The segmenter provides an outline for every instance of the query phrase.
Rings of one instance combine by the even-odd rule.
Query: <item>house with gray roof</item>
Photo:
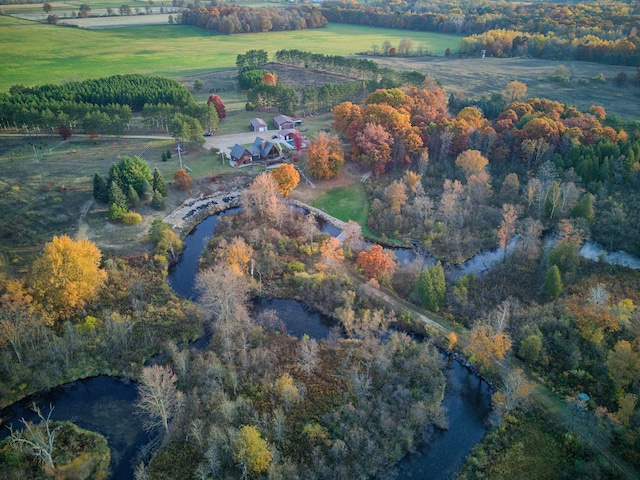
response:
[[[280,158],[281,153],[277,145],[260,137],[256,137],[252,146],[246,147],[236,144],[231,151],[230,156],[236,167],[254,162],[264,162],[268,163]]]

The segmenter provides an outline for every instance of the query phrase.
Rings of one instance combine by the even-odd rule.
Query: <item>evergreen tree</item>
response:
[[[424,268],[419,276],[414,290],[414,294],[420,304],[426,308],[432,310],[437,303],[430,269],[428,268]]]
[[[170,150],[167,150],[166,152],[166,156],[167,160],[171,159],[172,157],[172,155]]]
[[[163,152],[162,155],[162,162],[166,162],[168,158],[167,159],[167,155],[166,152]]]
[[[549,269],[545,277],[544,284],[546,290],[548,294],[551,298],[557,298],[560,294],[562,292],[563,286],[561,278],[560,270],[556,265],[552,265]]]
[[[167,188],[166,183],[160,171],[156,167],[153,172],[153,181],[152,185],[154,192],[157,191],[164,197],[167,195]]]
[[[446,283],[444,271],[441,262],[437,262],[437,264],[430,268],[432,283],[433,288],[436,302],[436,311],[445,304],[446,296]]]
[[[104,177],[98,173],[95,173],[93,183],[93,195],[95,199],[106,204],[109,200],[109,191],[107,183]]]
[[[137,206],[140,202],[140,198],[133,186],[129,185],[128,191],[127,194],[127,201],[130,206]]]
[[[164,199],[161,193],[157,190],[155,190],[154,193],[153,199],[151,204],[152,208],[153,208],[157,210],[164,210],[166,207]]]
[[[127,199],[115,180],[111,185],[109,192],[109,208],[108,217],[113,220],[117,220],[121,219],[124,214],[128,212],[127,203]]]
[[[592,195],[590,193],[586,193],[582,198],[578,204],[571,210],[571,216],[584,218],[590,223],[594,222],[595,215],[593,207],[592,199]]]
[[[152,199],[153,195],[153,189],[150,183],[145,178],[145,180],[142,185],[142,193],[140,196],[141,200],[146,201],[148,201]]]

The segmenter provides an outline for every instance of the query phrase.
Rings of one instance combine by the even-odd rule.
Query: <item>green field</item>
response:
[[[325,192],[316,199],[310,202],[310,204],[345,222],[351,220],[359,224],[362,228],[365,234],[370,234],[366,225],[369,207],[366,193],[361,183],[355,183],[345,187],[334,188]]]
[[[0,92],[6,92],[14,84],[35,85],[56,82],[61,82],[129,73],[155,74],[173,77],[198,73],[217,69],[234,67],[237,55],[251,49],[264,49],[271,53],[284,48],[291,48],[328,54],[347,55],[370,49],[372,44],[382,44],[386,39],[396,46],[402,38],[411,38],[415,46],[421,44],[436,54],[442,54],[446,48],[457,49],[459,36],[334,24],[322,29],[282,32],[243,34],[227,36],[188,26],[157,26],[88,30],[41,24],[4,16],[0,20],[0,44],[4,46],[0,61]]]

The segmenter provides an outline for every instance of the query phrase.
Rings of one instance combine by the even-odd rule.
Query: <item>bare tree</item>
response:
[[[318,353],[318,344],[316,340],[312,339],[307,335],[305,334],[300,344],[298,363],[299,368],[308,375],[312,373],[317,367],[319,362]]]
[[[514,238],[516,230],[515,224],[518,217],[515,206],[510,204],[504,204],[502,207],[503,213],[503,217],[498,230],[499,245],[503,250],[503,263],[506,258],[507,248],[512,239]]]
[[[53,460],[53,453],[55,437],[57,432],[62,426],[61,424],[54,426],[50,419],[54,407],[50,405],[48,414],[45,418],[40,408],[33,403],[32,410],[38,415],[42,424],[36,425],[21,418],[24,429],[20,431],[15,431],[9,425],[10,435],[9,443],[15,448],[19,450],[26,450],[39,462],[44,464],[52,470],[56,470]]]
[[[232,319],[240,316],[247,317],[246,307],[250,288],[247,278],[238,275],[224,265],[219,264],[211,268],[197,274],[195,283],[196,289],[200,294],[199,301],[211,319],[214,315],[219,320],[223,321]]]
[[[267,173],[262,173],[242,192],[242,200],[243,204],[246,209],[255,208],[258,213],[261,217],[266,217],[272,219],[276,219],[279,215],[282,206],[279,196],[277,183],[273,177]]]
[[[182,392],[178,391],[176,387],[177,377],[168,366],[155,365],[150,367],[145,367],[142,372],[141,384],[139,388],[139,399],[137,403],[138,408],[144,416],[144,426],[148,431],[152,431],[162,427],[167,434],[171,420],[176,416],[182,406],[183,400]]]
[[[500,417],[501,422],[503,417],[510,414],[519,404],[525,398],[529,395],[533,388],[532,384],[527,380],[522,370],[515,368],[502,378],[503,387],[493,395],[492,401],[497,410]]]

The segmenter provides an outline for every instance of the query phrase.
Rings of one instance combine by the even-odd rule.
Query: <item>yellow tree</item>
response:
[[[495,332],[489,324],[485,323],[478,323],[471,331],[470,341],[467,349],[473,361],[477,362],[484,368],[490,367],[493,361],[503,359],[511,347],[512,343],[508,335],[502,332]]]
[[[254,181],[243,191],[242,198],[244,207],[249,211],[254,207],[260,216],[275,219],[278,215],[281,207],[278,195],[278,186],[273,176],[266,173],[262,173],[256,177]]]
[[[323,260],[330,268],[334,269],[338,265],[344,260],[344,253],[342,248],[338,239],[334,237],[330,237],[321,244],[320,249],[320,253]]]
[[[300,175],[296,168],[291,164],[286,163],[272,170],[272,174],[277,184],[279,193],[284,197],[288,197],[293,190],[297,186],[300,181]]]
[[[250,475],[258,475],[266,471],[271,463],[273,454],[269,449],[266,441],[262,438],[256,426],[245,426],[240,427],[238,438],[233,446],[234,454],[234,458],[243,470],[243,479]]]
[[[222,251],[221,255],[232,271],[238,275],[241,276],[248,272],[248,265],[253,254],[253,248],[245,242],[245,240],[241,237],[234,237],[228,244],[223,240],[220,246]]]
[[[520,100],[525,99],[527,91],[527,86],[522,82],[516,81],[512,81],[507,84],[505,89],[502,94],[509,103]]]
[[[94,298],[103,284],[107,275],[105,271],[100,268],[101,252],[94,243],[86,239],[75,241],[64,235],[54,237],[51,242],[47,243],[41,256],[34,261],[29,278],[29,291],[37,305],[46,313],[54,318],[65,318]]]
[[[459,154],[455,161],[455,165],[462,170],[466,177],[482,172],[489,162],[487,158],[482,155],[480,151],[476,150],[466,150]]]

